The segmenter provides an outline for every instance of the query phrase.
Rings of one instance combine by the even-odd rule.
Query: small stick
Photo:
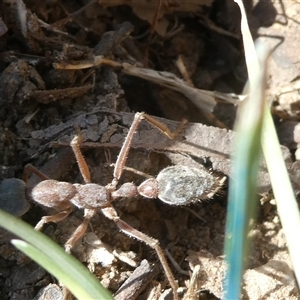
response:
[[[131,275],[122,285],[114,295],[115,300],[133,300],[137,298],[144,290],[156,275],[158,274],[159,270],[156,265],[150,265],[147,260],[143,260],[140,264],[134,271]]]

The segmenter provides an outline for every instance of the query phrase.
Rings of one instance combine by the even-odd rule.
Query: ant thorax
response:
[[[162,201],[171,205],[186,205],[196,201],[203,200],[212,197],[220,186],[220,180],[214,174],[203,167],[198,168],[178,165],[174,166],[171,166],[164,169],[159,173],[156,179],[158,184],[158,198]]]

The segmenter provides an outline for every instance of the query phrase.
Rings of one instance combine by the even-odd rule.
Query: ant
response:
[[[171,132],[166,126],[145,113],[136,113],[134,119],[123,144],[114,167],[113,178],[112,182],[106,186],[91,183],[90,173],[89,169],[80,149],[81,139],[80,131],[73,139],[70,144],[74,153],[85,184],[73,184],[50,179],[30,165],[25,166],[26,172],[31,171],[35,173],[44,180],[37,184],[29,193],[29,197],[34,201],[47,207],[55,208],[59,212],[55,215],[45,216],[41,219],[35,227],[36,230],[41,230],[44,224],[51,222],[57,222],[62,220],[68,216],[72,211],[74,206],[84,210],[84,219],[66,243],[64,248],[69,254],[76,241],[83,236],[92,217],[100,210],[107,218],[114,221],[121,231],[128,235],[137,239],[143,242],[155,250],[164,270],[167,278],[173,291],[174,299],[178,300],[177,290],[178,286],[166,259],[163,251],[159,244],[159,241],[135,229],[125,222],[121,220],[112,204],[116,200],[120,198],[129,198],[141,196],[152,199],[157,198],[171,205],[185,205],[200,200],[211,197],[220,188],[223,183],[213,173],[199,169],[182,166],[172,166],[164,169],[158,174],[157,178],[150,178],[146,180],[138,186],[133,183],[125,183],[117,188],[118,183],[124,169],[134,134],[143,118],[156,127],[167,136],[172,139],[182,132],[187,122],[184,120],[175,132]]]

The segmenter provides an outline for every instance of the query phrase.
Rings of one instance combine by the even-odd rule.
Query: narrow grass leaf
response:
[[[298,284],[300,284],[300,237],[299,233],[300,229],[300,218],[298,205],[294,195],[293,189],[290,181],[288,172],[286,167],[284,161],[279,142],[274,124],[269,109],[266,107],[265,114],[265,120],[263,129],[262,146],[269,173],[273,191],[276,201],[277,209],[286,239],[291,259]]]
[[[285,165],[277,135],[273,120],[269,109],[266,107],[264,111],[264,120],[262,140],[262,148],[269,173],[271,183],[277,206],[278,212],[287,242],[287,244],[298,284],[300,284],[300,258],[299,253],[300,237],[297,233],[300,229],[300,218],[299,209],[294,194],[287,169]],[[242,1],[240,0],[235,0],[240,7],[242,14],[242,30],[244,45],[246,59],[249,76],[250,86],[252,81],[252,74],[255,74],[255,69],[259,68],[259,63],[253,50],[253,41],[247,24],[246,23],[246,16]],[[253,72],[249,69],[253,69]]]
[[[113,299],[111,295],[88,270],[78,261],[72,256],[66,253],[63,249],[42,233],[35,231],[31,226],[19,219],[1,210],[0,211],[0,226],[27,242],[18,241],[14,240],[14,244],[22,251],[22,250],[43,267],[52,274],[60,281],[79,299]]]
[[[263,48],[260,51],[260,57],[263,62],[260,67],[255,48],[249,30],[246,16],[242,1],[236,1],[240,7],[242,15],[241,27],[243,36],[246,59],[249,77],[250,89],[249,98],[242,103],[239,108],[235,129],[237,133],[234,148],[233,162],[229,193],[228,211],[226,229],[225,252],[227,267],[225,282],[225,290],[224,299],[240,299],[242,281],[245,262],[245,257],[247,256],[249,245],[248,233],[250,229],[251,220],[255,220],[255,210],[257,203],[257,179],[259,164],[260,145],[263,122],[264,111],[265,101],[264,103],[266,63],[268,54],[268,50]],[[251,57],[248,55],[251,51]]]

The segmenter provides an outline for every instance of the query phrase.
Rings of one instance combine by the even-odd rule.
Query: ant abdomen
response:
[[[212,172],[210,172],[203,167],[198,168],[179,165],[168,167],[162,170],[155,179],[155,178],[148,179],[139,186],[139,191],[141,195],[147,198],[157,198],[166,203],[172,205],[187,205],[193,202],[206,199],[212,196],[217,189],[219,189],[222,184],[219,178],[215,176]]]
[[[203,167],[199,168],[178,165],[165,168],[158,174],[157,179],[159,190],[158,196],[160,200],[169,204],[174,205],[186,205],[196,201],[203,200],[209,197],[208,195],[213,191],[219,186],[219,179],[210,172]]]

